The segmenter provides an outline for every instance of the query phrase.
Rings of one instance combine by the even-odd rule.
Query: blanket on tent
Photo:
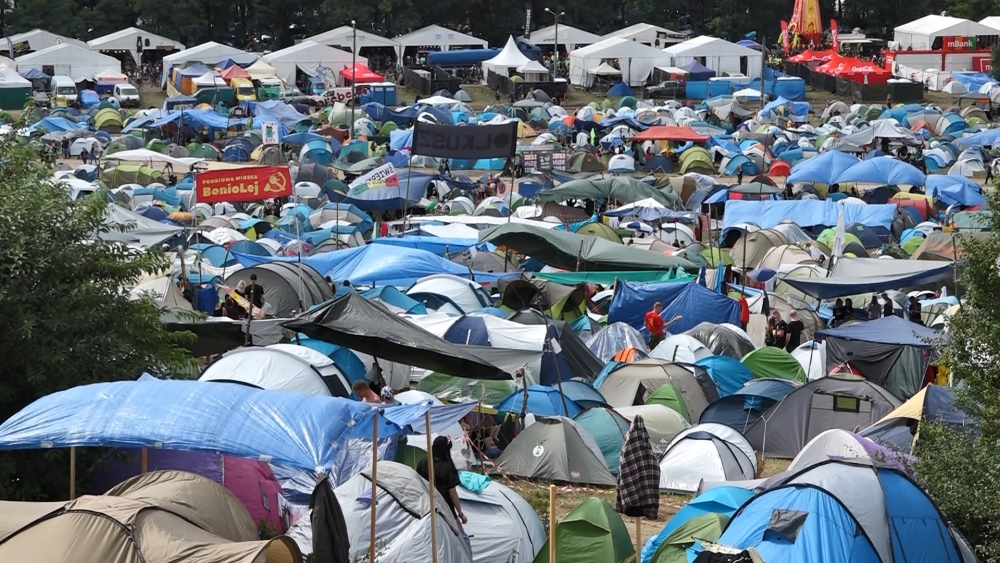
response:
[[[651,520],[658,517],[660,466],[652,448],[649,435],[641,416],[636,415],[626,436],[620,458],[616,500],[616,512],[635,517],[642,515]]]

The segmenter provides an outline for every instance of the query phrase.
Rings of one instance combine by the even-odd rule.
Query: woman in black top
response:
[[[434,465],[435,488],[445,500],[452,512],[464,525],[468,520],[462,511],[457,489],[460,484],[458,471],[451,457],[452,441],[446,436],[437,436],[431,446]],[[418,463],[416,470],[423,478],[429,482],[428,465],[426,457]]]

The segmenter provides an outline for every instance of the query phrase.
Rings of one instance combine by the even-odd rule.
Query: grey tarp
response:
[[[693,337],[703,344],[715,355],[725,355],[740,360],[755,349],[753,343],[725,326],[708,322],[703,322],[683,333]]]
[[[573,199],[616,200],[623,203],[631,203],[648,198],[652,198],[670,209],[681,210],[680,198],[674,193],[660,191],[645,183],[633,178],[619,177],[612,178],[575,180],[562,184],[556,188],[539,192],[538,202],[558,202]]]
[[[867,322],[856,322],[847,324],[834,328],[817,331],[816,338],[820,340],[833,338],[868,343],[876,343],[929,348],[942,342],[946,335],[942,332],[923,326],[895,316],[890,316]]]
[[[953,262],[933,261],[896,260],[873,258],[839,258],[827,278],[785,278],[783,281],[807,295],[820,299],[826,299],[934,284],[953,279]]]
[[[604,365],[572,329],[568,327],[566,322],[549,319],[542,313],[534,309],[520,311],[511,315],[508,320],[524,325],[535,325],[548,324],[555,328],[563,354],[570,367],[572,373],[589,381],[593,381],[601,371]],[[503,365],[487,357],[494,365]],[[529,362],[526,357],[523,362]]]
[[[100,238],[105,240],[137,244],[143,248],[162,243],[174,237],[183,233],[184,229],[178,226],[172,226],[153,220],[111,202],[107,208],[105,224],[110,230],[100,234]],[[118,230],[124,228],[124,232]]]
[[[900,401],[886,390],[862,378],[845,374],[832,374],[798,388],[772,407],[749,428],[744,435],[755,450],[768,457],[785,458],[794,458],[807,442],[826,430],[839,429],[852,431],[871,425],[900,405]]]
[[[270,309],[270,314],[277,317],[290,318],[317,305],[333,298],[332,290],[323,277],[315,270],[306,264],[287,262],[267,262],[236,271],[227,277],[224,283],[235,290],[241,280],[249,284],[251,275],[256,274],[258,284],[264,288],[265,309]]]
[[[508,373],[471,352],[469,348],[450,343],[422,329],[388,310],[384,305],[366,299],[356,292],[350,292],[284,325],[287,328],[303,333],[312,338],[340,345],[362,353],[386,360],[456,376],[481,379],[510,379]]]
[[[535,258],[548,265],[572,271],[608,271],[661,270],[682,268],[694,271],[698,269],[696,265],[687,260],[619,244],[594,236],[585,236],[528,224],[510,223],[480,232],[479,241],[507,247],[528,256]]]
[[[608,486],[613,486],[617,483],[607,466],[602,453],[590,435],[570,419],[562,417],[539,418],[519,434],[508,446],[495,463],[498,472],[505,475],[560,482]]]

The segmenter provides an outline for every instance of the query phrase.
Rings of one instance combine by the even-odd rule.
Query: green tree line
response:
[[[509,34],[520,34],[524,28],[526,3],[522,0],[438,0],[430,3],[411,0],[377,0],[373,2],[349,2],[345,0],[287,0],[283,2],[244,0],[223,3],[207,0],[177,0],[169,3],[158,0],[11,0],[0,5],[0,28],[10,34],[41,28],[85,41],[135,25],[192,45],[212,40],[247,48],[279,49],[293,44],[295,40],[356,21],[359,29],[393,37],[434,23],[485,38],[493,45],[502,45]],[[706,0],[698,3],[681,0],[578,0],[533,0],[533,28],[552,25],[552,17],[542,9],[566,13],[563,23],[603,35],[640,21],[694,34],[710,34],[738,41],[751,31],[774,42],[780,32],[780,21],[790,19],[794,0],[747,2],[732,0]],[[985,15],[997,13],[997,0],[875,0],[845,3],[833,0],[819,0],[823,25],[836,18],[842,33],[858,28],[871,36],[891,38],[893,28],[928,14],[942,14],[978,20]]]

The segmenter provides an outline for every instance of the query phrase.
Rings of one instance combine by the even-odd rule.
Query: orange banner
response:
[[[256,166],[236,169],[199,172],[196,176],[196,202],[204,203],[259,201],[271,198],[291,196],[293,187],[288,167],[274,166]]]

